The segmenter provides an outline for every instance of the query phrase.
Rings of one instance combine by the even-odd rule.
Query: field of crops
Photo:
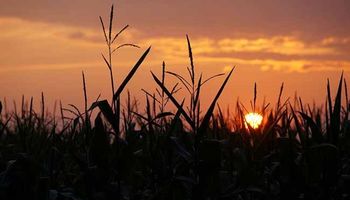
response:
[[[82,74],[84,92],[85,96],[84,110],[79,110],[75,105],[60,106],[59,112],[61,117],[46,114],[44,94],[41,101],[42,110],[33,110],[33,98],[26,102],[24,98],[20,107],[13,111],[6,111],[4,102],[0,103],[0,199],[30,199],[45,200],[106,199],[239,199],[350,199],[350,123],[349,119],[350,107],[346,82],[341,75],[336,94],[331,94],[330,85],[326,88],[328,96],[323,106],[303,104],[301,97],[282,101],[283,91],[283,83],[275,105],[265,104],[260,106],[256,105],[257,92],[255,87],[250,109],[263,117],[262,123],[257,125],[247,123],[248,110],[238,101],[233,111],[221,109],[217,102],[229,81],[234,68],[228,74],[218,74],[208,79],[202,79],[202,75],[196,73],[190,41],[187,36],[190,67],[187,74],[178,74],[167,70],[164,62],[161,74],[152,73],[153,78],[158,87],[153,91],[144,91],[146,97],[145,108],[138,108],[136,101],[124,90],[147,56],[151,51],[151,47],[146,50],[119,86],[115,86],[113,78],[113,62],[112,55],[119,49],[128,46],[138,48],[135,44],[115,44],[116,39],[128,26],[115,34],[113,30],[113,6],[107,26],[100,17],[108,54],[102,56],[110,74],[112,99],[104,100],[98,99],[90,104],[87,99],[85,78]],[[208,108],[201,109],[202,86],[210,83],[211,79],[221,79],[222,83]],[[177,78],[178,84],[171,86],[167,83],[167,77]],[[182,99],[176,95],[180,89],[188,95]],[[121,107],[121,95],[127,98],[127,103]]]

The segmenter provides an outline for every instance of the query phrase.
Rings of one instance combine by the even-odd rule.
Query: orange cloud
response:
[[[202,38],[190,40],[197,54],[218,52],[225,53],[243,52],[272,53],[280,54],[285,55],[328,55],[337,54],[337,51],[333,48],[323,46],[322,41],[318,44],[308,44],[298,39],[292,37],[284,36],[275,36],[277,37],[252,39],[242,38],[237,39],[229,38],[215,40],[208,38]],[[160,50],[168,54],[177,55],[183,55],[183,52],[187,50],[185,39],[177,38],[164,37],[162,38],[158,38],[146,39],[146,43],[151,43],[155,46]]]
[[[103,36],[102,30],[92,29],[80,27],[24,20],[16,18],[0,18],[0,42],[3,46],[0,50],[0,70],[40,69],[58,69],[81,66],[82,67],[96,65],[99,61],[102,66],[103,64],[100,54],[105,50],[105,42]],[[133,32],[126,31],[121,36],[118,42],[124,42],[133,37]],[[126,54],[125,59],[118,60],[125,63],[128,57]]]
[[[268,38],[246,39],[244,38],[236,39],[223,39],[218,41],[219,49],[223,52],[264,52],[280,54],[285,55],[326,55],[335,54],[336,52],[334,49],[321,46],[323,45],[309,45],[302,41],[292,37],[284,36],[278,36],[274,37]]]
[[[328,37],[326,38],[325,38],[320,42],[324,45],[334,45],[345,44],[349,44],[350,42],[350,37],[342,38],[332,37]]]
[[[192,47],[196,61],[204,62],[229,64],[234,65],[256,66],[260,67],[262,71],[270,70],[290,72],[299,72],[339,70],[339,68],[346,70],[350,70],[350,61],[342,59],[336,60],[334,58],[327,60],[330,56],[335,56],[339,54],[344,53],[334,47],[329,47],[325,45],[325,39],[318,42],[308,43],[294,37],[282,36],[275,36],[277,37],[249,39],[248,38],[232,39],[228,38],[215,40],[208,38],[200,38],[191,40]],[[154,46],[154,50],[158,52],[160,57],[164,58],[165,61],[188,63],[188,53],[187,44],[185,38],[169,38],[157,38],[147,39],[142,42],[146,43],[150,43]],[[244,59],[234,55],[236,53],[250,53],[256,55],[257,59]],[[289,56],[282,59],[275,58],[270,55],[265,55],[267,53],[284,56]],[[322,59],[317,59],[317,56],[322,56]],[[228,52],[233,56],[227,56]],[[328,43],[334,41],[329,39]],[[345,40],[336,39],[345,42]]]
[[[292,72],[290,71],[302,72],[331,70],[350,69],[350,60],[345,57],[337,59],[338,54],[347,55],[341,49],[337,49],[337,45],[350,44],[350,38],[327,37],[317,42],[306,42],[295,37],[285,36],[276,36],[274,37],[242,38],[223,38],[219,39],[205,38],[192,38],[191,43],[196,61],[225,66],[229,65],[258,66],[262,71],[270,70]],[[100,54],[105,49],[103,36],[101,30],[88,28],[38,22],[24,20],[16,18],[0,18],[0,41],[3,47],[0,51],[0,70],[23,69],[64,68],[83,66],[89,66],[102,65]],[[143,47],[152,45],[152,59],[147,62],[158,66],[163,61],[179,64],[188,64],[188,49],[185,37],[164,37],[142,38],[137,30],[128,31],[120,37],[120,42],[135,42]],[[118,61],[119,65],[128,65],[137,58],[122,53]],[[247,53],[253,55],[248,58],[239,57],[236,53]],[[282,58],[270,54],[282,56]]]

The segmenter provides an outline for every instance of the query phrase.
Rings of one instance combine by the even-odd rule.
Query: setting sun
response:
[[[255,129],[259,127],[262,121],[263,117],[258,113],[249,113],[245,115],[245,122],[249,124],[251,127]]]

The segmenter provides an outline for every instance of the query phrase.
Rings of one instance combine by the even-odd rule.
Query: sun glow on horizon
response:
[[[245,121],[247,124],[246,123],[246,127],[248,127],[247,123],[248,124],[253,128],[255,129],[257,128],[261,125],[263,117],[261,114],[252,112],[253,113],[249,113],[245,115]]]

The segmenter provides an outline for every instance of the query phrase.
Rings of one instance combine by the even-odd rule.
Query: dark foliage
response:
[[[79,111],[73,104],[66,108],[61,107],[61,120],[45,114],[43,96],[41,113],[34,112],[32,98],[28,107],[25,103],[23,97],[21,111],[4,112],[5,105],[0,102],[0,199],[72,200],[77,199],[101,200],[106,199],[231,199],[350,199],[350,136],[349,105],[346,83],[341,75],[336,97],[333,103],[328,83],[328,95],[325,109],[303,105],[301,100],[292,107],[288,99],[281,103],[283,87],[282,85],[276,106],[273,110],[268,104],[263,104],[260,109],[256,106],[257,90],[255,85],[252,109],[264,116],[263,124],[256,129],[245,123],[244,115],[247,111],[241,103],[237,101],[236,112],[229,111],[225,114],[216,103],[233,73],[233,68],[227,75],[207,111],[203,113],[200,107],[200,95],[205,83],[223,74],[215,75],[203,81],[202,73],[197,77],[190,40],[187,36],[190,64],[188,69],[189,79],[173,72],[167,72],[164,62],[160,79],[152,72],[157,87],[156,93],[145,91],[146,105],[144,112],[137,109],[137,102],[131,100],[129,92],[125,109],[120,108],[120,100],[123,90],[146,58],[151,48],[146,50],[115,92],[114,85],[112,59],[112,54],[118,49],[125,46],[138,47],[133,44],[123,44],[113,48],[118,36],[129,26],[126,26],[113,37],[113,8],[112,6],[108,32],[101,17],[101,22],[109,54],[104,60],[110,73],[113,100],[96,100],[89,108],[84,73],[83,79],[85,102],[85,111]],[[182,86],[189,96],[180,102],[176,98],[176,94]],[[171,88],[166,83],[167,75],[176,79],[180,82]],[[171,103],[175,106],[175,111],[169,111],[166,106]],[[345,91],[346,103],[341,103],[343,91]]]

